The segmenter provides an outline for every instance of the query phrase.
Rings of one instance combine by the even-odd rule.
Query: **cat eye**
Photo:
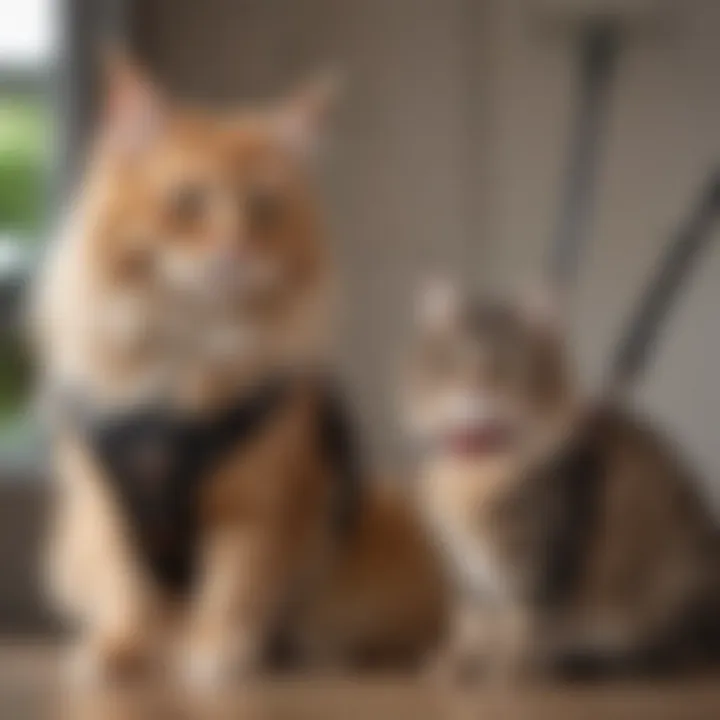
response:
[[[183,224],[195,224],[204,218],[208,210],[210,195],[209,189],[200,184],[187,183],[172,190],[169,200],[169,211],[174,221]]]
[[[284,212],[284,202],[280,193],[274,189],[257,187],[250,190],[246,196],[247,220],[251,232],[261,233],[268,232],[276,228],[282,219]]]

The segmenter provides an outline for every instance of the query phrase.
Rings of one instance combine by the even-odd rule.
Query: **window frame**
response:
[[[62,71],[62,47],[55,47],[53,51],[53,60],[40,60],[36,63],[0,61],[0,96],[9,95],[22,98],[33,99],[37,98],[48,102],[52,118],[57,119],[60,113],[56,112],[60,97],[55,84]],[[35,252],[29,251],[18,266],[0,274],[0,337],[8,337],[14,333],[22,335],[18,328],[22,321],[22,309],[26,285],[34,264]],[[20,447],[9,447],[9,443],[0,443],[0,484],[37,479],[41,465],[33,438],[29,436],[27,444]],[[47,229],[54,205],[56,185],[60,175],[57,167],[59,158],[54,157],[46,170],[46,205],[42,213],[42,227],[35,239],[37,248],[41,248],[47,241]],[[53,128],[52,133],[64,134],[64,127]]]
[[[0,63],[0,94],[8,91],[27,96],[47,96],[53,109],[53,135],[56,139],[53,162],[49,169],[47,219],[46,230],[38,239],[38,250],[52,238],[51,225],[72,187],[84,146],[95,100],[97,56],[104,40],[124,44],[132,40],[134,12],[139,8],[139,0],[58,0],[52,11],[56,13],[56,40],[51,62],[40,62],[36,65]],[[34,482],[47,476],[42,470],[45,459],[39,448],[33,445],[31,453],[25,448],[0,454],[0,487],[7,482]],[[19,272],[0,278],[0,332],[18,321],[28,277],[34,267],[33,253]]]

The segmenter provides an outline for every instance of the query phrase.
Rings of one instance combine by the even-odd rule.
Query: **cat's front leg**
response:
[[[72,681],[83,685],[101,683],[125,678],[147,669],[155,637],[154,629],[157,624],[153,617],[151,593],[144,587],[129,564],[112,563],[108,558],[105,568],[98,568],[95,576],[96,586],[87,594],[85,607],[80,617],[81,632],[70,650],[67,667]]]
[[[483,603],[473,597],[457,601],[452,611],[451,626],[447,641],[431,665],[432,675],[443,682],[473,683],[482,680],[501,682],[515,681],[528,675],[534,663],[534,639],[532,613],[528,607],[510,602],[500,605]]]
[[[247,677],[256,672],[259,668],[279,595],[279,574],[272,539],[260,530],[224,529],[215,532],[208,538],[204,548],[200,581],[190,611],[188,632],[181,659],[181,669],[184,680],[192,687],[203,689],[217,686],[232,679]]]
[[[78,477],[76,486],[72,486],[59,502],[47,552],[45,569],[48,598],[56,608],[79,631],[68,653],[67,671],[71,682],[82,684],[103,682],[145,668],[155,636],[149,631],[156,626],[157,597],[147,583],[136,555],[131,549],[116,508],[110,503],[102,500],[94,485],[80,486]]]

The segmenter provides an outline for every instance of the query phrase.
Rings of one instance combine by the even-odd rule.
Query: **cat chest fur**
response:
[[[482,603],[497,604],[504,602],[511,596],[514,584],[509,565],[505,562],[501,535],[498,531],[499,509],[510,489],[514,475],[507,463],[501,460],[477,463],[451,460],[434,463],[425,471],[422,481],[423,504],[430,523],[434,528],[441,550],[447,557],[456,582],[460,589]]]

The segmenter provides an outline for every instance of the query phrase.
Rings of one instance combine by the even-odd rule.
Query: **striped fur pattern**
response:
[[[404,389],[407,426],[421,440],[420,496],[455,589],[453,632],[436,666],[442,673],[477,675],[480,671],[580,673],[677,669],[698,660],[719,637],[718,529],[693,477],[673,444],[648,424],[616,406],[588,406],[579,400],[563,351],[559,326],[544,312],[523,302],[473,302],[456,294],[450,303],[446,291],[442,313],[422,313]]]

